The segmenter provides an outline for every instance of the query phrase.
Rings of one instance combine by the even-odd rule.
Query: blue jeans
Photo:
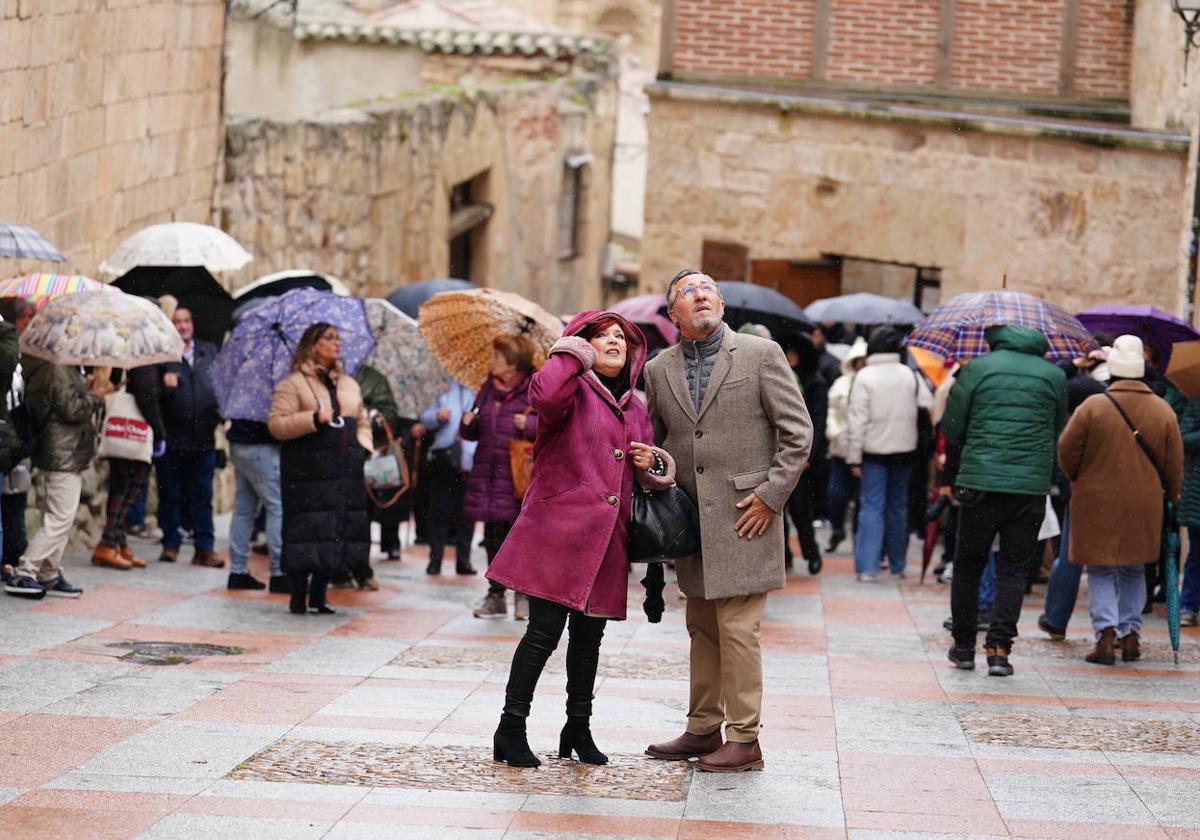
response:
[[[196,453],[169,450],[156,462],[159,498],[158,503],[158,521],[163,534],[162,543],[165,548],[178,549],[182,541],[180,529],[184,501],[188,504],[194,531],[194,543],[196,550],[212,550],[214,546],[214,532],[212,508],[212,489],[216,458],[215,451]]]
[[[1069,557],[1069,509],[1063,518],[1059,553],[1052,567],[1046,592],[1044,618],[1052,627],[1066,631],[1076,604],[1083,568],[1070,562]]]
[[[268,546],[271,577],[282,576],[280,563],[282,544],[282,502],[279,446],[274,444],[246,444],[232,443],[230,454],[235,470],[236,492],[230,528],[230,550],[231,572],[235,574],[248,574],[249,544],[255,529],[255,522],[261,505],[266,509],[265,530]]]
[[[989,558],[981,577],[979,595],[979,613],[989,613],[994,611],[996,596],[997,581],[996,570],[997,557],[995,552],[989,552]]]
[[[886,549],[891,574],[896,577],[905,570],[908,539],[908,492],[913,466],[912,462],[886,463],[864,460],[861,467],[859,527],[855,542],[855,569],[857,573],[879,574],[882,555]]]
[[[831,458],[829,462],[829,474],[827,492],[828,514],[831,528],[834,533],[844,533],[846,513],[849,503],[858,494],[858,481],[851,472],[848,464],[842,458]]]
[[[1180,599],[1180,609],[1195,613],[1200,612],[1200,527],[1188,526],[1189,549],[1184,568],[1182,588]]]
[[[1141,565],[1131,566],[1088,566],[1089,586],[1089,607],[1096,639],[1104,628],[1115,628],[1119,639],[1132,631],[1140,631],[1143,622],[1141,612],[1147,597],[1145,566]]]

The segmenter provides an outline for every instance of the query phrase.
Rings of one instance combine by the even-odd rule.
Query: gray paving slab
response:
[[[239,599],[199,595],[167,606],[139,618],[137,623],[145,625],[157,625],[228,632],[291,635],[308,635],[328,632],[348,622],[364,611],[358,608],[339,607],[336,615],[328,616],[305,615],[299,616],[290,614],[282,601],[261,602],[254,599]]]
[[[92,772],[75,769],[67,772],[47,783],[42,787],[57,789],[101,791],[124,793],[170,794],[190,796],[199,793],[211,784],[212,780],[208,778],[137,775]]]
[[[214,672],[144,668],[91,687],[44,707],[41,711],[48,714],[85,715],[136,718],[151,717],[166,717],[181,711],[206,698],[240,678],[243,674],[236,672]]]
[[[350,676],[369,676],[383,668],[410,645],[405,642],[387,639],[323,636],[304,646],[297,648],[263,669],[268,672]]]
[[[200,838],[219,838],[223,840],[305,840],[318,840],[328,834],[335,824],[331,821],[319,821],[216,816],[189,814],[172,814],[165,817],[137,836],[137,840],[196,840]]]
[[[105,682],[127,674],[134,670],[134,666],[116,663],[110,664],[46,658],[23,658],[0,665],[0,711],[27,712],[37,711]],[[6,627],[0,635],[8,631]]]
[[[20,616],[19,620],[4,621],[2,625],[4,629],[0,636],[0,653],[15,654],[32,654],[62,645],[112,626],[115,622],[103,619],[86,618],[25,610],[15,614]]]
[[[499,840],[514,836],[501,829],[452,828],[443,826],[402,825],[369,823],[341,820],[325,835],[324,840]],[[578,835],[574,835],[575,840],[578,840]]]
[[[1132,790],[1159,823],[1165,826],[1185,828],[1200,828],[1200,784],[1194,779],[1138,777],[1126,773],[1126,780]]]
[[[966,747],[967,740],[953,712],[943,704],[931,701],[906,701],[856,698],[834,698],[833,704],[839,744],[846,740],[861,739],[884,740],[896,743],[939,744]]]
[[[842,828],[844,821],[836,757],[830,753],[812,753],[801,759],[794,756],[785,759],[773,754],[766,756],[767,768],[761,772],[749,772],[735,775],[694,773],[689,788],[685,811],[685,818],[696,820],[718,820]]]
[[[315,741],[329,743],[372,743],[394,745],[408,745],[420,743],[440,721],[430,721],[426,729],[379,729],[352,727],[331,727],[300,725],[288,731],[285,739],[292,740]]]
[[[848,840],[995,840],[996,835],[965,834],[958,834],[862,829],[850,829],[847,833]]]
[[[370,788],[340,785],[310,784],[290,782],[272,782],[252,780],[221,779],[211,784],[203,791],[202,796],[209,796],[302,802],[324,802],[354,804],[362,800],[371,792]]]
[[[288,730],[288,726],[215,723],[167,720],[105,749],[78,767],[79,772],[118,775],[135,775],[214,779],[222,777],[239,763],[281,736]]]
[[[437,688],[419,687],[407,687],[400,683],[393,686],[382,685],[376,682],[369,685],[359,685],[352,688],[323,708],[321,714],[388,718],[393,717],[420,720],[441,720],[455,710],[471,695],[474,685],[464,683],[460,686],[448,683]]]
[[[0,806],[10,802],[21,796],[29,790],[28,788],[12,787],[0,787]]]
[[[530,797],[525,794],[511,793],[443,790],[428,790],[397,788],[377,788],[368,792],[362,804],[397,808],[416,807],[458,809],[470,809],[482,811],[516,811],[521,809]]]
[[[545,813],[561,813],[646,818],[681,818],[684,814],[687,802],[664,802],[577,796],[561,796],[537,794],[530,795],[521,810]]]

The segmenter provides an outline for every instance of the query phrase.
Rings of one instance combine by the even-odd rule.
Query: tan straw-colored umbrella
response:
[[[474,289],[439,293],[420,306],[418,323],[435,355],[450,374],[466,386],[479,388],[487,378],[491,359],[493,339],[497,336],[523,334],[530,338],[535,348],[535,366],[540,366],[552,344],[562,333],[562,321],[536,304],[517,294],[490,289]]]
[[[1165,375],[1186,396],[1190,399],[1200,395],[1200,340],[1174,343],[1171,353],[1169,365]]]

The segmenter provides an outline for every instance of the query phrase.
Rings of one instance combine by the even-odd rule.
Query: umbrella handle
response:
[[[338,429],[345,427],[345,418],[339,415],[331,420],[328,424],[331,428]]]

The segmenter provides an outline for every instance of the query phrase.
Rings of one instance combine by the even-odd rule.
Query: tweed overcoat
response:
[[[1119,413],[1103,393],[1087,398],[1073,414],[1059,440],[1059,457],[1063,472],[1071,483],[1069,556],[1072,563],[1084,566],[1135,566],[1157,562],[1159,557],[1163,494],[1159,476]],[[1182,441],[1174,410],[1140,381],[1115,381],[1107,390],[1127,413],[1163,471],[1171,500],[1179,497],[1183,466]]]
[[[713,599],[759,594],[785,586],[783,519],[777,517],[765,534],[752,540],[740,539],[734,526],[742,512],[735,505],[752,491],[774,511],[781,514],[809,459],[814,429],[800,389],[778,343],[725,329],[699,412],[695,410],[687,385],[682,346],[670,347],[645,366],[645,386],[656,442],[675,458],[678,482],[697,501],[701,522],[702,554],[675,562],[680,586],[686,596]]]

